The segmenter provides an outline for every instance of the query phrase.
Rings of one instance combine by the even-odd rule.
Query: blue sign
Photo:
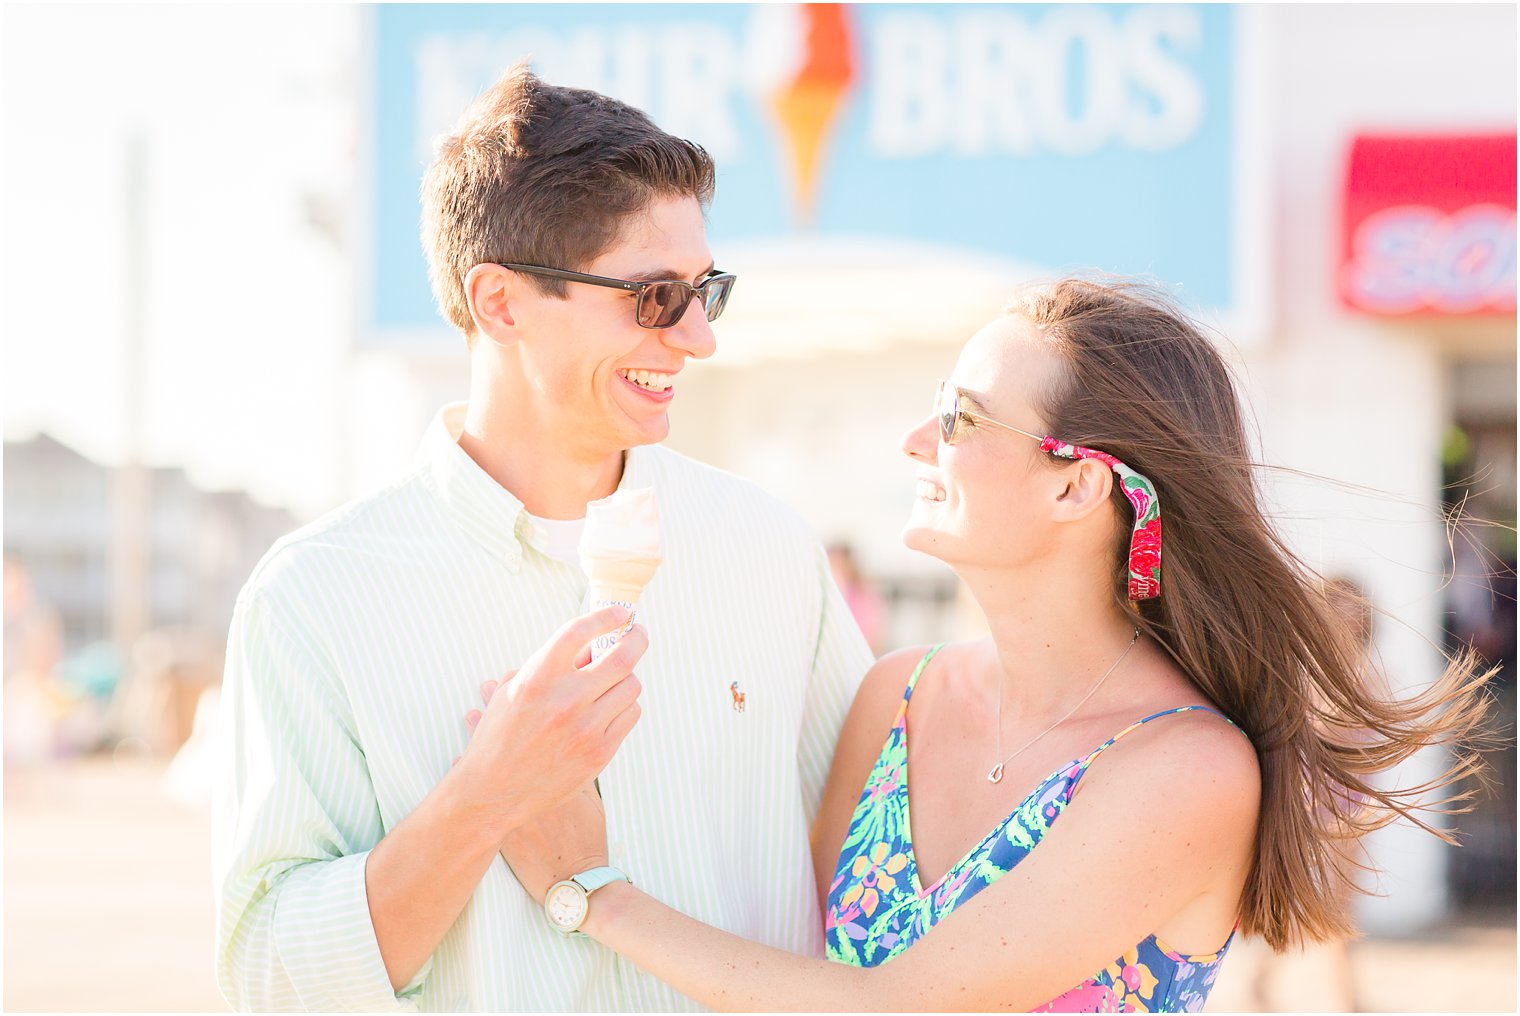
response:
[[[447,330],[433,303],[418,237],[419,183],[436,138],[449,130],[476,95],[524,56],[548,82],[598,89],[646,110],[667,131],[702,143],[715,157],[719,177],[708,237],[721,262],[724,244],[814,236],[905,241],[962,248],[1056,271],[1083,267],[1150,276],[1180,287],[1188,304],[1229,315],[1242,305],[1241,184],[1237,159],[1238,12],[1230,6],[753,5],[504,5],[379,5],[371,9],[373,96],[370,207],[372,269],[364,314],[370,341]]]

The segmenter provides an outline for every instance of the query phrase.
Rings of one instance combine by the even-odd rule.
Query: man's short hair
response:
[[[594,91],[550,85],[532,74],[525,61],[516,65],[473,103],[453,132],[440,140],[422,185],[422,238],[435,297],[443,314],[468,337],[475,331],[464,291],[464,277],[476,264],[512,262],[581,271],[616,243],[626,220],[660,197],[692,196],[706,207],[714,191],[714,164],[703,147],[661,131],[642,111]],[[564,296],[566,283],[528,275],[530,283],[549,295]]]

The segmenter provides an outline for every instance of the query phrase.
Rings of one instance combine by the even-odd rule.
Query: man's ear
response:
[[[477,333],[500,345],[511,345],[517,338],[512,303],[519,294],[520,279],[516,273],[492,263],[482,263],[473,267],[466,275],[463,288],[469,310]]]
[[[1092,459],[1079,459],[1063,470],[1065,487],[1057,496],[1057,520],[1072,521],[1084,518],[1108,502],[1114,480],[1114,473],[1105,463]]]

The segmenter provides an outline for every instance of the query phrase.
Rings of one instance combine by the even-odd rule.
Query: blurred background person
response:
[[[859,628],[874,652],[879,655],[885,648],[884,637],[885,604],[882,597],[872,582],[860,573],[851,544],[841,541],[829,543],[826,549],[831,572]]]
[[[57,748],[56,738],[59,722],[71,702],[55,680],[62,653],[62,633],[58,612],[36,594],[27,571],[19,556],[8,550],[4,554],[4,754],[7,771],[13,765],[24,765],[50,760]]]

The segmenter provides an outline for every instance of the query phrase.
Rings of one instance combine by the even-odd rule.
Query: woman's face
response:
[[[906,545],[954,565],[962,562],[979,566],[1020,565],[1048,550],[1050,519],[1045,504],[1061,490],[1060,472],[1051,468],[1035,439],[972,419],[961,418],[954,445],[942,443],[938,418],[932,415],[904,436],[903,451],[917,464],[915,500],[903,536]],[[1023,317],[1005,314],[976,333],[966,344],[948,381],[963,390],[961,409],[1039,435],[1049,432],[1036,409],[1036,393],[1046,390],[1060,364]],[[933,392],[926,382],[926,401]]]

